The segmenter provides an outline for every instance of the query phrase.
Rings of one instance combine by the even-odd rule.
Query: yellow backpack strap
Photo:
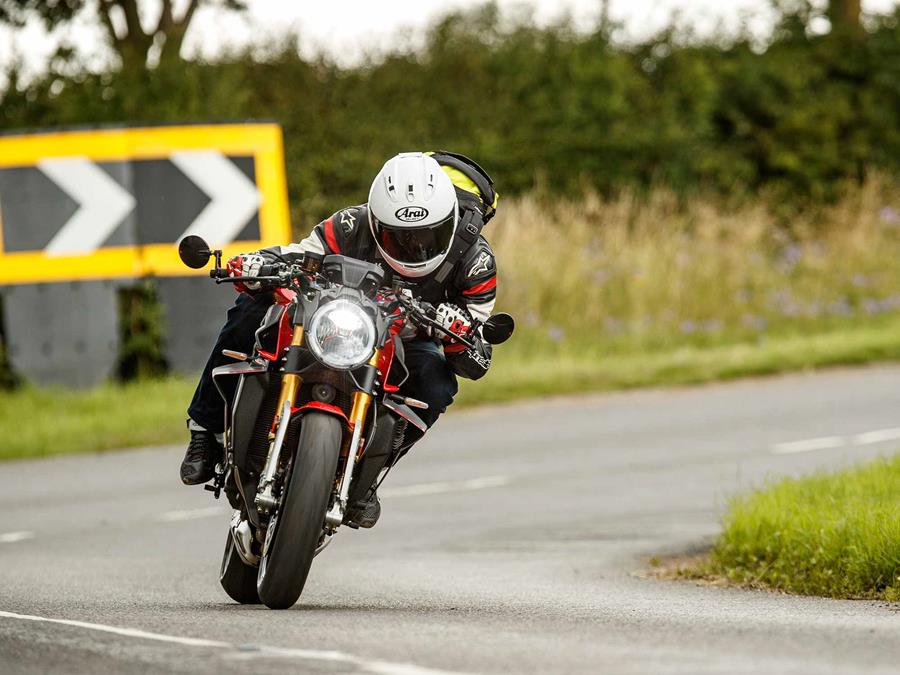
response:
[[[477,195],[485,206],[485,223],[493,216],[499,200],[499,196],[493,186],[493,181],[484,169],[471,159],[461,154],[442,151],[425,153],[434,158],[442,167],[456,186],[463,190]]]

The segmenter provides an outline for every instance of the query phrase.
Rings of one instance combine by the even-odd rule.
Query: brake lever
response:
[[[447,330],[434,319],[427,315],[425,309],[421,307],[415,298],[402,296],[398,294],[397,297],[398,303],[406,309],[409,317],[414,323],[423,324],[432,328],[462,345],[469,350],[474,352],[478,351],[477,346],[472,342]]]
[[[246,276],[234,277],[231,276],[222,278],[216,277],[215,280],[217,284],[226,283],[283,283],[284,280],[279,276]]]
[[[477,351],[477,346],[465,338],[451,332],[432,319],[426,316],[422,316],[426,324],[433,328],[472,351]]]

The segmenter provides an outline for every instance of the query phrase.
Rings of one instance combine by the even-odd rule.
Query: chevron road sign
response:
[[[117,292],[136,278],[152,275],[163,310],[166,358],[173,371],[187,373],[202,368],[234,293],[233,288],[216,286],[179,262],[176,243],[189,234],[198,234],[228,255],[290,241],[290,233],[281,132],[276,124],[248,124],[113,129],[0,136],[0,326],[5,332],[6,350],[15,371],[35,383],[88,387],[108,379],[115,371],[120,345]]]
[[[188,234],[198,234],[230,255],[290,240],[290,232],[280,127],[270,124],[248,124],[116,129],[0,136],[0,285],[155,276],[185,276],[193,273],[179,262],[175,244]]]

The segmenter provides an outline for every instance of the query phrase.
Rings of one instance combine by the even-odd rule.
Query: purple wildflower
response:
[[[603,320],[604,328],[607,333],[615,335],[622,333],[624,327],[622,322],[614,317],[605,317]]]
[[[852,307],[847,298],[841,298],[828,305],[827,310],[828,314],[838,316],[848,316],[852,314]]]
[[[551,325],[548,329],[548,334],[551,340],[558,343],[563,341],[566,336],[565,330],[556,325]]]
[[[768,323],[765,317],[749,314],[744,314],[741,318],[743,325],[758,332],[761,332],[766,330]]]
[[[890,206],[886,206],[879,211],[879,216],[882,221],[883,222],[890,225],[896,225],[900,224],[900,212]]]
[[[861,303],[864,313],[868,315],[876,315],[881,313],[881,304],[879,300],[871,298],[864,298]]]

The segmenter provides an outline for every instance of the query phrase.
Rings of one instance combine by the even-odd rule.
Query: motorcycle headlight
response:
[[[336,300],[321,307],[313,316],[306,333],[307,342],[315,357],[325,365],[334,369],[349,370],[360,366],[368,361],[373,353],[376,337],[376,330],[373,320],[358,304],[345,300]]]

